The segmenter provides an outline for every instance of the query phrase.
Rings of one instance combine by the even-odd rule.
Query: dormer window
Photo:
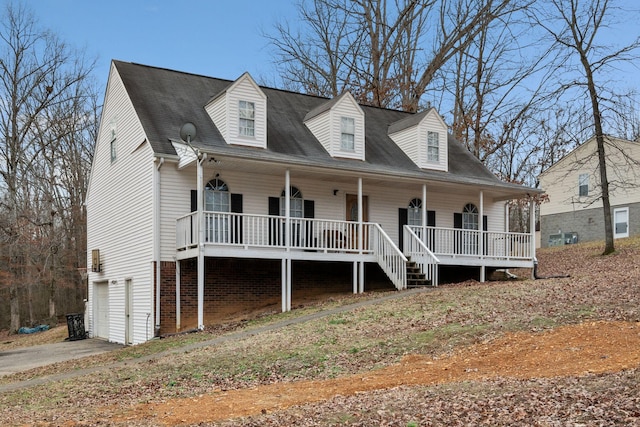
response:
[[[331,156],[336,158],[360,160],[365,160],[365,114],[360,106],[348,91],[338,97],[318,105],[305,115],[304,123]]]
[[[354,118],[350,117],[341,117],[341,150],[346,151],[354,151],[355,147],[355,122]]]
[[[240,100],[239,103],[239,136],[249,137],[253,138],[255,135],[255,104],[252,102]]]
[[[427,131],[427,161],[436,163],[440,161],[439,148],[440,147],[439,140],[439,132]]]

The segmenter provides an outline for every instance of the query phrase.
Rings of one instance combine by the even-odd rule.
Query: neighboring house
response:
[[[534,266],[535,244],[532,234],[507,232],[506,202],[540,191],[499,181],[459,143],[450,136],[440,115],[433,109],[416,114],[359,105],[349,93],[329,99],[261,87],[246,73],[234,82],[114,60],[111,67],[93,162],[87,199],[88,259],[88,328],[91,336],[127,344],[141,343],[159,334],[202,327],[221,316],[277,302],[286,312],[299,297],[315,292],[359,292],[379,286],[399,289],[427,284],[437,285],[439,271],[446,266],[473,268],[481,281],[487,269]]]
[[[549,201],[540,205],[541,239],[542,247],[574,243],[581,241],[604,240],[605,235],[596,139],[593,137],[569,153],[541,174],[539,178],[540,186],[546,190]],[[607,172],[614,238],[622,238],[640,234],[640,143],[606,136],[605,145]]]

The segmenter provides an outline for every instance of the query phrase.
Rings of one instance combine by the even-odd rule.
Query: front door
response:
[[[353,194],[346,194],[346,221],[358,221],[358,196]],[[363,222],[368,222],[368,196],[362,196],[363,206]]]
[[[346,194],[346,220],[350,222],[358,222],[358,196],[353,194]],[[346,238],[348,239],[347,246],[349,248],[358,248],[358,238],[357,225],[349,228]],[[368,196],[362,196],[363,212],[362,214],[363,222],[369,222],[368,211]],[[364,247],[367,248],[368,244],[368,239],[366,233],[363,237]]]

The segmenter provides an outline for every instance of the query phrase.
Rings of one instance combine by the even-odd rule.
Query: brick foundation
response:
[[[207,258],[205,262],[204,319],[205,325],[214,324],[246,312],[272,307],[279,312],[281,301],[281,261],[261,259]],[[292,308],[309,296],[352,292],[353,265],[349,263],[325,262],[292,261]],[[197,327],[197,263],[194,258],[180,262],[181,281],[180,292],[181,330],[189,330]],[[159,333],[163,334],[176,332],[176,308],[175,288],[176,266],[175,262],[161,262],[161,327]],[[365,290],[393,289],[392,285],[376,264],[366,264],[365,269]]]

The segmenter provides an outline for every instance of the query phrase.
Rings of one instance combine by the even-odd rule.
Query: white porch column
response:
[[[281,261],[281,290],[282,294],[281,301],[282,313],[290,310],[290,272],[290,259],[284,258]]]
[[[293,259],[289,258],[286,260],[287,264],[287,284],[286,311],[291,311],[291,300],[292,272],[292,260]]]
[[[181,285],[180,277],[181,273],[180,266],[180,261],[176,259],[176,278],[175,276],[176,284],[176,332],[180,332],[181,326],[181,306],[180,308],[181,301],[180,299]]]
[[[204,275],[205,273],[204,258],[205,224],[204,225],[203,202],[203,193],[204,189],[203,176],[203,163],[206,159],[206,154],[202,154],[201,159],[198,160],[197,165],[197,212],[199,228],[198,239],[197,276],[197,296],[198,328],[202,330],[204,327]]]
[[[363,232],[364,229],[363,224],[363,182],[360,176],[358,179],[358,243],[359,253],[362,254],[363,250],[364,239]],[[358,292],[360,293],[364,292],[364,263],[361,261],[359,261],[358,282]]]
[[[421,213],[422,233],[422,237],[421,239],[426,246],[427,243],[427,234],[426,230],[427,224],[427,206],[426,202],[427,192],[426,184],[423,184],[422,189],[422,208]],[[402,250],[404,248],[399,248]]]
[[[282,312],[291,311],[291,276],[292,262],[290,257],[291,241],[291,229],[290,206],[290,200],[291,196],[290,189],[290,171],[288,168],[285,173],[285,189],[284,193],[285,205],[285,239],[286,257],[282,259]]]
[[[281,261],[281,290],[282,294],[281,301],[282,312],[286,312],[291,310],[291,288],[292,262],[291,258],[283,258]]]
[[[352,281],[353,289],[353,293],[356,294],[358,293],[359,285],[359,279],[358,281],[359,275],[359,270],[358,266],[359,262],[355,261],[353,263]]]
[[[535,222],[536,224],[535,215],[535,200],[532,196],[530,199],[530,226],[531,254],[532,261],[536,259],[536,241]]]
[[[484,216],[484,196],[483,191],[480,191],[479,198],[479,216],[478,221],[479,237],[478,248],[481,261],[484,259],[484,232],[487,230],[484,230],[483,218]],[[480,282],[485,282],[486,269],[483,260],[480,269]]]
[[[504,209],[504,232],[510,232],[510,220],[509,215],[510,211],[509,206],[509,202],[505,202]]]
[[[290,233],[291,229],[290,226],[290,196],[291,198],[290,189],[290,172],[287,168],[285,175],[285,239],[286,251],[289,252],[290,250],[290,242],[291,244]]]

